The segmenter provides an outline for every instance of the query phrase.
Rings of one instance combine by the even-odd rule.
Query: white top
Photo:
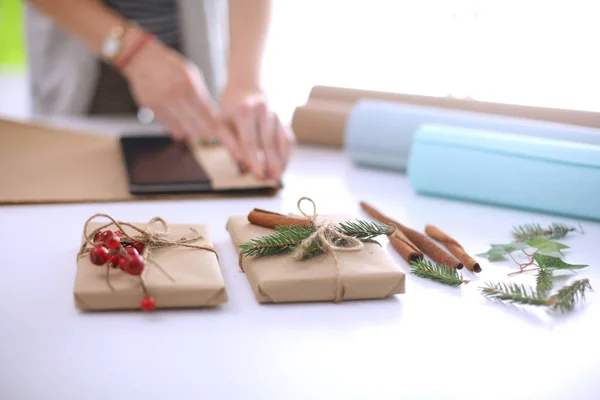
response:
[[[596,399],[600,390],[600,303],[597,293],[589,293],[585,308],[566,318],[550,318],[542,311],[525,312],[488,302],[477,290],[485,281],[506,280],[506,274],[517,269],[511,262],[491,263],[482,260],[483,273],[474,275],[463,269],[465,276],[474,281],[459,289],[450,288],[407,274],[407,293],[387,300],[308,304],[258,305],[237,262],[237,257],[224,226],[229,215],[246,213],[253,207],[293,213],[298,197],[311,196],[322,213],[351,213],[364,218],[357,203],[363,199],[410,226],[420,230],[429,222],[455,236],[471,254],[486,251],[490,243],[508,242],[513,224],[558,221],[578,223],[571,219],[416,196],[401,174],[355,169],[340,151],[300,147],[295,153],[285,180],[286,187],[277,197],[101,204],[0,207],[0,399],[146,399],[441,399]],[[84,220],[95,212],[107,212],[120,219],[143,222],[158,214],[174,223],[207,223],[219,252],[230,301],[219,309],[182,311],[79,313],[72,299],[76,254]],[[600,288],[599,254],[600,224],[582,221],[586,235],[572,234],[563,241],[571,247],[566,261],[591,265],[576,275],[589,277],[593,287]],[[387,243],[385,247],[408,274],[407,266]],[[513,279],[533,284],[534,276],[521,276]]]

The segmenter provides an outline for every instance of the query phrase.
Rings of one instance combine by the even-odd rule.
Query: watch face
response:
[[[103,45],[102,52],[105,57],[112,58],[116,55],[119,49],[119,42],[117,39],[113,38],[109,38],[104,41]]]

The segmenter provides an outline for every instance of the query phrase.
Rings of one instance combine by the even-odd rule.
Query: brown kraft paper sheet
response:
[[[119,138],[64,130],[37,124],[17,122],[0,119],[0,168],[3,172],[0,176],[0,204],[78,203],[83,202],[99,202],[220,197],[231,195],[257,194],[272,195],[278,191],[278,185],[273,181],[259,181],[250,174],[239,174],[235,164],[224,147],[208,148],[198,148],[196,155],[211,180],[211,184],[216,191],[233,191],[229,194],[221,193],[210,193],[179,195],[133,195],[129,192],[126,169],[121,153]],[[265,189],[259,193],[253,189]]]
[[[294,261],[290,254],[284,254],[257,258],[243,257],[241,265],[254,292],[256,300],[261,303],[334,301],[337,287],[336,269],[335,262],[331,254],[322,254],[312,259],[304,261]],[[340,269],[343,292],[342,300],[375,299],[387,297],[405,292],[405,275],[381,246],[374,243],[365,243],[365,248],[359,252],[337,252],[338,265]],[[227,223],[227,228],[237,252],[240,253],[239,245],[261,236],[272,234],[274,230],[248,223],[247,216],[232,216]],[[320,217],[335,222],[345,221],[353,218],[346,216],[330,216],[324,215]]]
[[[600,129],[600,113],[591,111],[560,109],[497,103],[447,97],[440,97],[366,90],[347,88],[323,86],[316,86],[311,89],[308,101],[305,105],[297,107],[294,113],[292,127],[300,143],[315,144],[337,147],[342,147],[344,143],[344,133],[345,123],[355,103],[365,99],[377,100],[463,111],[552,122]]]
[[[141,276],[130,275],[118,269],[110,268],[110,283],[115,291],[111,290],[106,278],[106,266],[97,266],[91,263],[88,253],[78,257],[74,291],[75,306],[83,311],[130,309],[139,309],[143,293],[141,282],[143,276],[149,294],[155,299],[157,308],[177,308],[210,307],[227,302],[228,297],[217,256],[208,250],[180,247],[152,250],[145,270]],[[192,236],[195,234],[188,228],[193,227],[204,237],[194,244],[212,246],[211,240],[207,227],[200,225],[169,224],[169,234],[177,238]],[[99,227],[104,223],[89,223],[89,232]],[[131,231],[126,227],[127,233],[136,233]],[[171,278],[160,269],[167,271]],[[143,227],[146,224],[134,224]],[[159,264],[160,268],[154,264]]]

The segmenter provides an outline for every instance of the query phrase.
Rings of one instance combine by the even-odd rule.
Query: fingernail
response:
[[[247,171],[245,164],[243,162],[239,162],[237,163],[239,172],[244,173],[248,172]]]

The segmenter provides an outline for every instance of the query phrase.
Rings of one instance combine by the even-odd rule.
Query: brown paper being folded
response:
[[[118,138],[63,130],[40,125],[9,121],[0,119],[0,171],[0,204],[64,203],[124,201],[193,198],[217,196],[225,196],[228,190],[230,195],[258,194],[271,195],[275,194],[279,186],[275,181],[259,181],[250,174],[240,174],[225,148],[199,148],[196,153],[197,158],[209,177],[214,192],[203,194],[134,196],[129,193],[126,171],[122,157]]]
[[[155,299],[157,308],[183,308],[215,306],[227,302],[228,298],[217,257],[214,253],[207,250],[179,247],[152,250],[146,268],[142,275],[149,295]],[[140,276],[129,275],[118,269],[110,269],[109,285],[106,278],[106,266],[97,266],[92,263],[86,253],[78,259],[74,290],[75,305],[82,310],[99,310],[140,309],[140,302],[143,296]],[[184,225],[170,224],[168,232],[176,238],[192,236],[190,226],[196,229],[204,238],[196,244],[212,246],[211,240],[207,228],[202,225]],[[89,228],[90,232],[104,224],[100,223],[90,223]],[[127,234],[136,234],[132,231],[126,227]],[[154,264],[158,263],[167,274]],[[134,224],[144,228],[145,224]]]
[[[289,253],[258,258],[242,257],[242,267],[259,303],[309,302],[320,301],[334,301],[337,287],[336,268],[335,262],[331,254],[323,254],[307,261],[294,261]],[[376,243],[365,243],[364,249],[359,252],[336,252],[343,290],[342,300],[375,299],[405,293],[405,275],[382,248]],[[234,245],[239,254],[239,245],[261,236],[272,234],[273,230],[248,223],[247,216],[232,216],[226,224]],[[352,218],[347,216],[330,216],[324,215],[320,217],[335,222],[342,222]]]

